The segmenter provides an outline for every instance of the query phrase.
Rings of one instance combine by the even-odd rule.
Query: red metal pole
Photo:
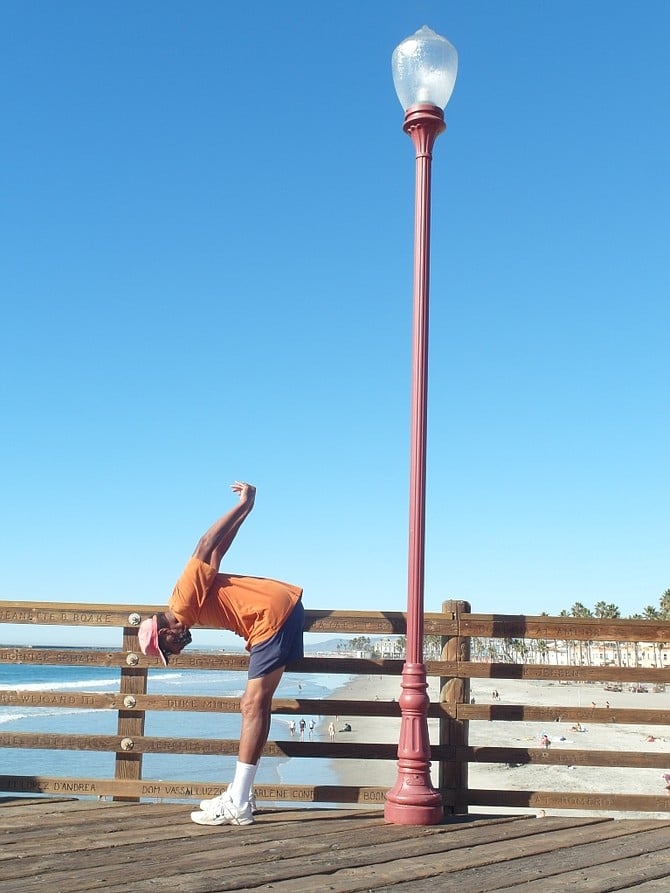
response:
[[[443,110],[431,105],[417,105],[407,110],[403,128],[413,141],[416,153],[413,307],[413,339],[410,444],[409,529],[406,661],[403,667],[400,698],[401,724],[398,752],[398,775],[395,785],[387,794],[384,812],[386,821],[399,824],[430,825],[439,823],[443,817],[442,797],[432,786],[430,775],[430,746],[427,717],[429,702],[426,668],[423,662],[424,612],[424,580],[428,363],[430,227],[431,173],[432,150],[435,139],[445,130]]]

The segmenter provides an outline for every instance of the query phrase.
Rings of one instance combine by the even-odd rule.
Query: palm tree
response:
[[[574,617],[592,617],[593,615],[590,609],[589,609],[580,602],[573,603],[571,610],[571,615]],[[587,661],[587,665],[591,666],[591,641],[584,642],[580,641],[579,644],[580,660],[580,664],[584,665],[584,644],[586,645]]]
[[[661,597],[659,603],[660,609],[661,619],[666,620],[670,619],[670,589],[667,589]]]
[[[619,607],[611,603],[607,603],[603,601],[599,601],[594,607],[594,614],[597,618],[606,619],[617,619],[621,617]],[[621,653],[620,644],[617,640],[614,644],[617,654],[618,665],[621,666]]]
[[[660,620],[664,619],[661,612],[650,604],[644,608],[642,617],[646,620]],[[660,643],[653,643],[654,659],[654,663],[657,668],[662,666],[662,653],[666,643],[658,642]],[[666,594],[670,593],[669,589]]]
[[[571,648],[575,649],[574,648],[575,643],[571,640],[565,639],[564,642],[566,649],[566,664],[571,666],[572,662],[571,655]],[[559,616],[562,617],[569,617],[570,613],[566,609],[562,609]]]
[[[548,658],[549,648],[547,641],[543,639],[536,640],[536,649],[540,659],[541,663],[547,662]]]

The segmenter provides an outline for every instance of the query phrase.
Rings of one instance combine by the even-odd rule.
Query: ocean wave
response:
[[[178,686],[183,685],[186,680],[191,679],[196,679],[200,682],[202,681],[202,677],[192,673],[189,677],[181,673],[167,673],[159,674],[153,673],[150,677],[150,682],[157,683],[167,686]]]
[[[61,680],[57,680],[46,682],[25,683],[13,682],[9,684],[0,684],[0,690],[7,691],[39,691],[61,689],[83,689],[85,690],[118,689],[118,679],[106,679],[78,680],[67,681]]]
[[[9,713],[0,712],[0,724],[6,724],[27,719],[45,719],[49,717],[56,717],[60,718],[66,715],[70,715],[99,712],[109,712],[113,708],[76,708],[68,709],[60,708],[56,711],[45,711],[44,708],[27,708],[24,712],[18,713]]]
[[[105,678],[81,679],[68,680],[60,679],[54,679],[50,681],[30,682],[14,681],[10,683],[0,683],[0,691],[34,691],[57,690],[77,690],[100,691],[119,690],[119,676]],[[165,674],[151,675],[152,681],[177,685],[181,684],[180,678],[183,674]]]
[[[10,713],[4,714],[0,713],[0,724],[4,724],[16,721],[27,718],[30,714],[22,713]]]

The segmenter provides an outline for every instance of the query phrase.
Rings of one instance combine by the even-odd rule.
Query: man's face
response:
[[[176,622],[172,626],[164,628],[159,631],[159,646],[165,652],[170,654],[177,655],[192,641],[191,633],[183,624]]]

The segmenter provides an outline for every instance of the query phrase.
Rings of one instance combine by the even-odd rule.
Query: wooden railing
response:
[[[519,790],[472,788],[467,768],[473,764],[590,766],[597,780],[598,767],[669,769],[669,753],[562,748],[487,746],[471,743],[470,723],[577,723],[670,727],[670,709],[625,709],[559,704],[471,703],[470,680],[488,680],[491,688],[505,680],[664,686],[670,682],[670,667],[593,666],[558,663],[559,651],[545,648],[541,662],[529,663],[471,660],[473,652],[481,653],[481,641],[490,642],[493,657],[504,650],[495,646],[505,642],[661,643],[670,642],[670,623],[472,614],[467,603],[451,601],[443,604],[443,613],[425,614],[425,634],[442,638],[441,659],[426,661],[427,675],[437,681],[439,695],[429,706],[434,783],[440,789],[447,813],[466,813],[469,807],[602,810],[629,812],[669,812],[670,796],[601,791]],[[26,641],[30,640],[29,625],[120,629],[120,649],[0,646],[0,665],[51,665],[119,668],[119,692],[0,690],[0,705],[114,710],[118,713],[116,734],[46,734],[6,731],[0,725],[0,747],[73,751],[102,751],[115,755],[114,777],[101,778],[49,775],[0,775],[0,790],[9,793],[111,797],[118,799],[162,798],[199,800],[222,791],[221,780],[206,782],[186,779],[158,780],[143,777],[143,756],[148,753],[235,755],[238,740],[145,736],[145,720],[150,711],[233,713],[239,710],[238,698],[148,694],[149,675],[161,665],[140,653],[137,641],[138,622],[160,609],[155,606],[43,603],[0,601],[0,624],[26,624]],[[264,756],[354,761],[362,782],[356,785],[256,785],[256,795],[262,801],[382,804],[388,786],[376,784],[366,767],[367,759],[396,761],[397,745],[386,742],[268,740]],[[362,634],[373,637],[403,635],[407,627],[404,613],[354,612],[307,610],[305,633]],[[290,715],[337,715],[400,718],[397,701],[356,701],[276,698],[272,713]],[[403,660],[309,656],[288,669],[302,673],[396,676],[399,690]],[[200,652],[190,647],[170,667],[192,671],[245,671],[248,663],[245,654]]]

